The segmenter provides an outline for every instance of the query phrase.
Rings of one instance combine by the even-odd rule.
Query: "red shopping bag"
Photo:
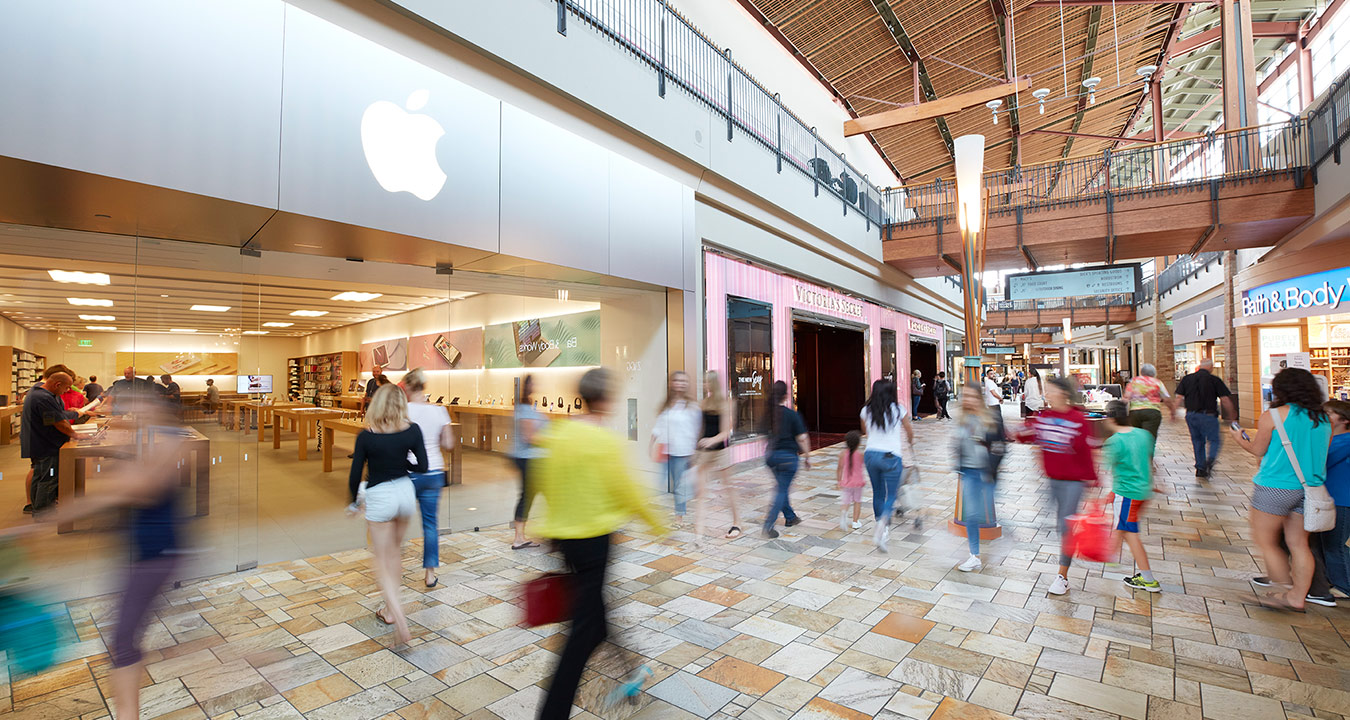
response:
[[[1064,545],[1069,555],[1091,561],[1106,562],[1110,556],[1111,517],[1105,506],[1100,500],[1086,503],[1081,512],[1066,518]]]
[[[532,627],[564,621],[570,617],[572,601],[571,575],[566,573],[547,573],[524,584],[524,600],[525,622],[527,626]]]

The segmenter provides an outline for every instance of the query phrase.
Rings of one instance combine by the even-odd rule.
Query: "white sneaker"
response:
[[[982,560],[976,555],[970,555],[966,561],[959,565],[957,569],[963,572],[970,572],[982,569]]]
[[[851,528],[855,530],[862,528],[862,524],[859,520],[854,520],[851,524]]]
[[[1048,590],[1049,593],[1055,595],[1062,595],[1067,593],[1069,589],[1068,581],[1063,575],[1056,575]]]
[[[887,541],[889,533],[889,525],[884,519],[877,522],[874,534],[874,542],[877,549],[884,553],[888,553]]]

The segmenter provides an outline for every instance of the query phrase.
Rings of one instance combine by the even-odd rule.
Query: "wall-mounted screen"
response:
[[[237,392],[243,394],[270,394],[273,390],[273,375],[237,375]]]
[[[1141,273],[1140,264],[1107,265],[1069,270],[1015,274],[1006,276],[1005,298],[1011,301],[1134,293],[1139,288]]]

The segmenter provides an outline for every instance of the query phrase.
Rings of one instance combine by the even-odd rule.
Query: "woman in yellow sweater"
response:
[[[539,715],[540,719],[568,719],[584,666],[595,649],[606,639],[607,629],[603,592],[613,533],[634,516],[639,516],[659,535],[666,529],[630,472],[623,440],[603,425],[612,408],[612,373],[603,369],[592,369],[581,378],[579,390],[589,412],[579,418],[552,422],[535,437],[544,454],[530,463],[531,490],[542,495],[548,508],[545,519],[536,532],[540,536],[554,539],[573,575],[572,627]]]

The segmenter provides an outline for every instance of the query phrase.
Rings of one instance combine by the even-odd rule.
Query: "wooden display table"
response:
[[[320,420],[341,418],[347,412],[328,408],[318,408],[311,406],[284,408],[273,405],[272,417],[273,441],[273,449],[281,449],[281,419],[288,419],[298,435],[298,460],[307,460],[307,448],[308,440],[318,435],[316,425]]]
[[[288,402],[279,402],[272,404],[266,404],[256,402],[246,402],[235,407],[242,419],[242,424],[238,427],[242,431],[247,431],[251,419],[250,414],[256,415],[257,424],[257,440],[260,444],[265,438],[265,429],[271,421],[272,423],[275,410],[304,407],[312,407],[304,403]]]
[[[322,446],[323,472],[329,472],[333,470],[334,441],[336,432],[346,432],[355,436],[365,429],[364,421],[350,419],[326,419],[318,421],[322,432]],[[456,433],[457,439],[454,450],[443,453],[448,470],[447,477],[448,484],[457,485],[462,483],[462,470],[463,446],[458,437],[458,423],[451,422],[451,426]]]
[[[469,415],[478,417],[477,439],[482,443],[473,446],[488,451],[493,451],[494,438],[493,427],[496,418],[510,418],[510,423],[514,421],[515,410],[513,406],[494,405],[490,406],[474,405],[444,405],[451,414],[452,421],[457,424],[462,424],[462,416]],[[550,417],[566,417],[570,413],[553,410],[539,410],[543,414]]]
[[[20,404],[0,407],[0,445],[8,445],[13,442],[12,421],[13,416],[20,412],[22,408]]]
[[[335,406],[342,409],[359,411],[363,409],[365,395],[346,395],[334,396],[333,401]]]
[[[100,439],[93,442],[85,440],[70,440],[60,450],[58,479],[59,499],[69,501],[84,494],[86,481],[86,461],[91,458],[112,457],[127,459],[137,457],[137,442],[146,443],[146,432],[132,427],[118,427],[124,424],[114,420]],[[192,428],[184,427],[183,451],[184,456],[180,471],[181,484],[186,487],[195,483],[196,516],[208,516],[210,507],[210,479],[211,459],[209,438]],[[74,523],[63,523],[58,526],[58,533],[68,533],[74,529]]]

